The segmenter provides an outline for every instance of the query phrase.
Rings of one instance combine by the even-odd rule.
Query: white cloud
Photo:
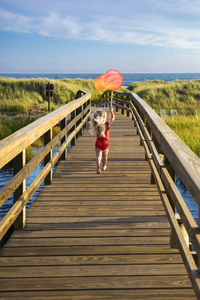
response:
[[[13,13],[5,10],[0,9],[0,29],[4,31],[14,31],[18,32],[27,33],[31,32],[31,25],[32,21],[33,21],[31,17],[27,17],[22,15]]]
[[[148,0],[151,4],[152,6],[156,8],[160,11],[175,13],[181,15],[179,14],[190,15],[199,15],[200,11],[200,1],[198,0],[175,0],[177,1],[171,0],[160,1],[156,0]]]
[[[71,15],[65,15],[65,13],[50,12],[45,15],[26,16],[26,15],[14,13],[4,9],[0,9],[0,30],[7,31],[13,31],[21,33],[35,33],[46,36],[63,39],[92,40],[116,43],[120,43],[146,45],[164,47],[171,47],[189,49],[200,49],[200,32],[196,29],[186,28],[184,24],[173,19],[165,17],[153,11],[149,14],[135,15],[125,18],[116,14],[116,15],[107,16],[100,17],[95,15],[88,18],[86,18],[84,13],[78,17]],[[178,0],[178,4],[183,6],[184,4],[192,10],[192,7],[189,1]],[[148,4],[154,4],[158,7],[161,2],[153,0],[147,0]],[[172,4],[172,0],[166,0],[165,5],[166,9]],[[177,10],[177,5],[173,4],[173,9]]]

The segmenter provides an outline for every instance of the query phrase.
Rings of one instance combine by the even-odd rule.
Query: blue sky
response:
[[[19,72],[32,73],[48,72],[57,73],[102,73],[111,68],[117,69],[122,72],[142,73],[165,72],[200,72],[200,0],[145,0],[141,1],[137,0],[53,0],[0,0],[0,73]]]

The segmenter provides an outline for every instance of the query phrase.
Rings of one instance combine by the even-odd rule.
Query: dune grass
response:
[[[38,116],[39,118],[41,112],[46,113],[48,109],[48,104],[45,90],[44,88],[45,84],[49,82],[54,84],[55,89],[51,101],[51,110],[54,110],[60,106],[69,102],[75,99],[76,94],[79,89],[85,90],[87,92],[91,92],[93,101],[100,98],[101,93],[96,90],[94,84],[94,80],[72,79],[55,80],[43,79],[16,79],[0,78],[0,111],[5,114],[0,116],[0,139],[3,139],[19,129],[34,121]],[[42,140],[40,139],[34,143],[34,147],[42,147]],[[29,159],[32,157],[31,152],[33,148],[28,147],[27,151]],[[53,130],[53,136],[60,129],[56,126]]]
[[[200,80],[185,81],[181,81],[167,82],[158,80],[156,81],[136,82],[131,84],[128,89],[136,93],[144,100],[155,110],[159,113],[163,110],[166,114],[162,115],[161,116],[168,125],[199,157],[200,155]],[[173,117],[173,111],[176,114]],[[168,117],[164,116],[164,115],[168,115]],[[172,115],[170,118],[170,114]]]
[[[159,113],[162,110],[177,110],[178,116],[171,119],[163,117],[166,122],[181,138],[197,155],[200,155],[199,150],[199,143],[200,139],[199,134],[199,120],[196,119],[195,112],[198,112],[200,119],[200,80],[167,82],[159,80],[153,80],[155,81],[135,82],[128,86],[128,90],[136,93],[150,105],[154,109]],[[75,99],[76,92],[81,89],[91,93],[93,102],[98,102],[102,93],[96,90],[94,84],[94,80],[74,79],[53,80],[45,79],[16,79],[0,78],[0,111],[10,113],[14,112],[27,114],[35,112],[36,114],[42,111],[46,112],[48,107],[47,100],[45,93],[44,85],[49,82],[54,84],[55,88],[51,102],[51,109],[53,110]],[[25,126],[35,119],[33,117],[15,118],[7,116],[0,116],[0,139],[4,138],[20,128]],[[128,91],[122,88],[121,91]]]
[[[200,80],[184,81],[179,81],[169,82],[158,80],[154,80],[156,81],[136,82],[128,86],[128,89],[136,93],[149,104],[152,108],[157,110],[160,109],[170,109],[185,110],[189,111],[194,110],[200,110]]]
[[[8,136],[19,129],[27,125],[35,120],[35,118],[29,117],[17,117],[13,118],[12,116],[1,116],[0,119],[0,139],[2,139]]]
[[[165,118],[164,120],[167,124],[184,142],[194,152],[199,156],[200,156],[200,119],[196,119],[195,117],[189,116],[177,116],[173,118]]]
[[[76,94],[79,89],[85,90],[87,92],[91,92],[92,96],[92,101],[99,99],[102,93],[96,90],[94,84],[94,80],[74,79],[53,80],[45,79],[19,79],[3,78],[0,78],[0,111],[8,115],[0,116],[0,140],[28,124],[37,118],[41,112],[45,113],[48,109],[48,103],[44,87],[47,82],[53,83],[55,88],[51,102],[51,110],[55,110],[60,106],[69,102],[75,99]],[[35,118],[27,116],[30,114],[31,116],[34,114]],[[9,115],[16,114],[16,116],[11,116]],[[24,117],[20,115],[24,113]]]
[[[55,80],[43,79],[16,79],[0,78],[0,111],[5,112],[11,112],[26,113],[30,111],[45,110],[47,109],[47,99],[44,87],[45,84],[49,82],[55,85],[55,89],[53,95],[51,99],[51,105],[52,109],[56,109],[61,105],[65,104],[75,99],[76,92],[80,89],[84,90],[87,92],[91,92],[92,96],[92,101],[100,97],[101,93],[96,90],[94,84],[94,80],[72,79]]]

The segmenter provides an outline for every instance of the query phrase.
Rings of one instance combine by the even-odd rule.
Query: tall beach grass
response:
[[[175,116],[177,117],[169,118],[164,118],[164,120],[167,124],[184,142],[194,152],[199,156],[200,156],[200,119],[198,119],[192,116]]]
[[[179,81],[169,82],[158,80],[142,82],[135,82],[128,86],[128,89],[136,93],[149,104],[152,108],[157,110],[160,109],[171,109],[184,110],[188,111],[195,110],[200,111],[200,78],[199,80],[183,81]]]
[[[152,107],[157,113],[161,114],[161,116],[171,129],[200,157],[200,80],[184,81],[179,81],[169,82],[157,80],[157,81],[136,82],[131,84],[128,89],[136,93]]]
[[[11,112],[26,113],[31,111],[46,110],[47,108],[47,100],[46,93],[44,88],[45,84],[49,82],[55,86],[53,96],[51,99],[51,107],[54,109],[75,99],[76,92],[80,89],[82,89],[92,94],[92,101],[100,97],[101,93],[96,90],[94,84],[94,80],[74,79],[53,80],[45,79],[14,79],[0,78],[0,112]]]

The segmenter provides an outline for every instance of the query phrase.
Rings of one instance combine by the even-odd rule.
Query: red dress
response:
[[[106,129],[105,133],[105,137],[101,136],[97,136],[97,137],[96,141],[95,146],[103,151],[107,149],[109,146],[109,136],[110,130],[109,123],[107,120],[106,123],[105,122],[107,128]]]

